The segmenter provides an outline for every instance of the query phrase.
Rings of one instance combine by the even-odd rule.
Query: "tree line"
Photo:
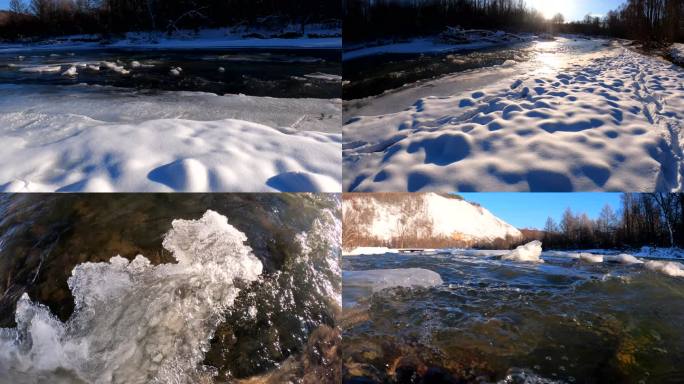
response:
[[[590,219],[586,213],[575,213],[569,208],[565,210],[559,222],[550,217],[547,220],[543,231],[529,237],[526,241],[533,237],[543,241],[545,249],[616,248],[636,248],[644,246],[671,247],[684,247],[684,194],[652,193],[645,194],[635,193],[622,194],[620,208],[616,210],[609,205],[605,205],[596,219]]]
[[[158,0],[10,0],[10,16],[0,28],[0,38],[15,38],[29,36],[62,35],[67,34],[112,34],[133,31],[159,31],[171,33],[180,28],[194,29],[202,27],[219,27],[236,25],[276,27],[289,23],[299,25],[321,22],[333,22],[341,16],[341,6],[338,1],[330,0],[176,0],[172,1]]]
[[[684,0],[627,0],[617,9],[609,12],[604,17],[586,16],[583,20],[568,22],[559,14],[548,20],[535,10],[528,7],[524,0],[343,0],[344,36],[347,41],[364,41],[392,37],[399,38],[420,35],[434,34],[442,31],[448,26],[458,26],[465,28],[503,29],[508,31],[541,33],[548,32],[580,33],[590,35],[603,35],[652,42],[666,43],[676,41],[684,41]]]

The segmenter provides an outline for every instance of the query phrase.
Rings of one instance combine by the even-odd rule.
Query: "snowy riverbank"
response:
[[[319,28],[306,29],[304,34],[295,33],[287,37],[280,37],[283,33],[276,34],[255,30],[237,30],[230,28],[204,29],[196,33],[191,31],[179,31],[171,36],[157,32],[129,32],[119,37],[105,40],[96,35],[79,35],[56,37],[34,42],[18,43],[0,43],[0,53],[15,53],[32,52],[42,50],[82,50],[105,49],[140,50],[159,49],[182,50],[214,49],[341,49],[342,45],[341,31],[337,29]]]
[[[431,87],[421,83],[419,92],[407,93],[421,97],[405,110],[375,115],[347,114],[343,128],[344,145],[344,190],[349,191],[478,191],[487,190],[510,191],[587,191],[596,190],[665,191],[681,189],[683,172],[681,140],[684,105],[684,70],[658,58],[639,54],[615,44],[604,42],[593,52],[573,55],[565,38],[555,42],[536,42],[536,58],[529,62],[507,65],[500,70],[510,75],[486,84],[474,82],[475,87],[456,87],[457,92],[434,96]],[[390,105],[394,94],[365,100],[361,109],[373,110],[373,105]],[[460,75],[455,75],[448,80],[457,83]],[[407,98],[400,91],[397,97]]]

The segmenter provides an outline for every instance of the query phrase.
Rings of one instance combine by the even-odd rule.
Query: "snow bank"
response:
[[[394,54],[445,53],[488,48],[517,43],[524,41],[530,41],[534,39],[533,35],[517,36],[509,34],[497,34],[486,31],[465,31],[463,38],[457,41],[446,37],[445,35],[430,37],[425,37],[406,39],[399,42],[378,42],[369,46],[355,46],[345,47],[346,49],[342,56],[343,60],[351,60],[371,56],[386,54]],[[485,32],[484,36],[475,32]],[[465,35],[470,32],[470,35]]]
[[[443,282],[439,274],[433,271],[419,268],[409,268],[405,269],[387,269],[360,271],[343,271],[342,274],[344,288],[363,288],[370,289],[373,293],[388,288],[401,287],[405,287],[409,288],[416,287],[423,287],[427,288],[443,284]]]
[[[502,256],[502,260],[508,260],[524,262],[536,262],[543,263],[543,261],[540,257],[542,252],[542,244],[539,240],[535,240],[523,245],[519,246],[514,250],[509,253]]]
[[[96,35],[86,36],[80,35],[59,37],[33,44],[0,44],[0,53],[23,52],[58,49],[63,50],[82,50],[105,49],[112,48],[137,50],[148,49],[172,49],[176,50],[193,49],[226,49],[235,48],[248,49],[252,48],[265,49],[340,49],[342,45],[341,31],[337,29],[317,28],[313,29],[307,28],[307,35],[294,38],[283,38],[273,37],[269,34],[261,37],[246,37],[249,33],[239,32],[234,32],[227,28],[204,29],[196,33],[192,31],[179,31],[171,36],[159,33],[139,32],[128,32],[124,38],[111,40],[100,40]],[[83,41],[84,37],[95,41]],[[324,37],[309,37],[311,36],[326,36]]]
[[[358,247],[348,252],[343,252],[343,255],[347,256],[362,255],[377,255],[391,253],[395,253],[398,251],[385,247]]]
[[[681,149],[678,143],[684,114],[684,70],[656,58],[641,55],[623,48],[606,47],[598,54],[563,56],[559,53],[558,42],[539,43],[537,65],[522,66],[517,74],[478,89],[465,90],[445,97],[424,96],[402,111],[375,116],[349,116],[343,128],[344,190],[360,192],[385,191],[583,191],[606,190],[636,191],[671,190],[681,188]],[[394,94],[389,93],[365,103],[390,103]]]
[[[684,249],[678,248],[660,248],[644,246],[639,251],[634,253],[635,256],[641,257],[645,257],[661,259],[684,259]]]
[[[24,294],[17,304],[16,315],[17,328],[0,329],[0,376],[4,381],[16,383],[43,382],[137,383],[150,382],[175,382],[181,377],[191,381],[202,381],[200,366],[217,325],[222,321],[224,311],[232,306],[240,291],[236,281],[250,282],[259,279],[263,266],[246,243],[247,237],[228,223],[226,217],[208,210],[200,220],[174,220],[163,242],[164,248],[172,253],[177,262],[154,266],[141,254],[131,261],[117,256],[106,262],[78,264],[68,281],[75,303],[74,313],[64,324],[44,306],[33,302]]]
[[[29,135],[7,136],[3,141],[10,144],[0,155],[0,189],[8,192],[29,191],[189,191],[197,192],[220,191],[250,191],[335,192],[341,189],[339,134],[279,130],[255,123],[231,119],[207,122],[173,119],[147,121],[137,124],[111,124],[89,121],[76,121],[74,125],[88,125],[87,129],[57,141],[39,142]]]
[[[664,261],[646,261],[644,264],[645,267],[653,271],[659,272],[670,276],[677,277],[684,277],[684,265],[680,263]]]
[[[671,46],[671,47],[669,51],[672,58],[677,64],[684,65],[684,44],[680,43],[676,43]]]
[[[7,144],[6,150],[0,152],[0,191],[245,191],[341,191],[339,118],[341,105],[340,100],[282,99],[231,95],[223,96],[190,92],[162,92],[150,95],[108,87],[82,86],[51,88],[49,93],[44,86],[0,85],[0,141]]]

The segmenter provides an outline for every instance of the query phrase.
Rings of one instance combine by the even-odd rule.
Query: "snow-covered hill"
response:
[[[437,248],[442,247],[469,246],[488,243],[493,244],[497,241],[517,241],[523,236],[519,230],[495,216],[483,207],[462,200],[459,196],[433,193],[402,194],[388,193],[369,193],[367,194],[345,194],[343,198],[343,211],[345,234],[345,248],[362,246],[419,247]]]

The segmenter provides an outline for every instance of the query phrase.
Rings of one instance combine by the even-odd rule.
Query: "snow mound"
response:
[[[46,142],[31,142],[32,136],[11,137],[5,142],[14,143],[0,154],[0,162],[5,165],[0,170],[0,189],[8,192],[29,191],[187,191],[197,192],[220,191],[279,191],[283,190],[339,192],[341,188],[340,159],[340,135],[314,132],[284,132],[259,124],[231,119],[207,122],[176,119],[149,120],[138,124],[112,124],[85,121],[88,128],[59,139]]]
[[[422,287],[427,288],[444,284],[438,273],[426,269],[416,268],[408,268],[406,269],[387,269],[360,271],[343,271],[343,286],[353,288],[366,288],[376,292],[385,289],[397,287],[405,287],[409,288],[418,287]]]
[[[540,257],[542,252],[542,244],[539,240],[535,240],[523,245],[519,246],[514,250],[509,253],[502,256],[502,260],[508,260],[524,262],[536,262],[543,263],[543,261]]]
[[[67,282],[75,300],[75,311],[66,323],[62,323],[45,306],[32,302],[25,293],[17,304],[16,315],[17,328],[0,329],[0,375],[4,381],[18,383],[39,382],[143,383],[150,382],[176,382],[181,377],[193,382],[200,381],[200,366],[217,325],[222,321],[224,311],[232,306],[240,290],[235,283],[239,281],[251,282],[259,279],[263,266],[245,243],[246,236],[228,223],[226,217],[208,210],[200,220],[174,220],[171,229],[164,238],[163,245],[178,262],[153,266],[147,258],[139,254],[133,261],[117,256],[106,262],[78,264]]]
[[[663,261],[645,261],[644,266],[650,270],[662,273],[670,276],[677,277],[684,277],[684,265],[680,263],[675,262]]]

